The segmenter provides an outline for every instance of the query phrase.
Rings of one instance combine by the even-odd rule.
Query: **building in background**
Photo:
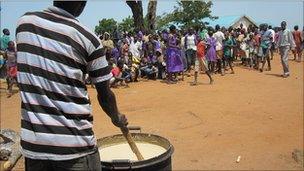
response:
[[[215,27],[217,24],[221,26],[222,27],[228,28],[231,27],[235,28],[239,28],[241,24],[243,24],[243,28],[247,29],[249,26],[250,25],[256,26],[257,28],[258,24],[255,21],[248,16],[244,15],[237,15],[233,16],[219,16],[218,19],[214,19],[214,20],[207,18],[203,19],[203,22],[207,24],[208,26]]]

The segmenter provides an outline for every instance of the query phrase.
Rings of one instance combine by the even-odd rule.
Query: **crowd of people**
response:
[[[159,31],[153,34],[141,31],[137,31],[133,33],[115,31],[111,34],[106,32],[99,36],[101,42],[104,48],[104,52],[110,66],[113,77],[111,78],[110,83],[111,87],[126,86],[131,82],[138,82],[139,78],[150,79],[154,80],[159,79],[164,80],[169,84],[175,84],[179,81],[184,81],[184,76],[191,77],[191,72],[194,77],[192,85],[197,85],[197,81],[199,73],[205,73],[208,77],[211,85],[214,81],[211,75],[220,73],[223,77],[229,69],[231,74],[235,73],[233,68],[236,64],[236,61],[240,61],[241,65],[260,72],[271,70],[271,62],[275,52],[280,52],[283,69],[282,77],[286,78],[290,75],[288,65],[288,53],[291,49],[294,55],[294,60],[300,62],[304,45],[304,31],[299,31],[299,26],[294,26],[294,31],[292,32],[286,28],[286,23],[284,20],[279,27],[272,28],[272,26],[266,24],[262,24],[258,27],[250,25],[245,29],[242,23],[238,28],[227,28],[217,25],[214,27],[203,27],[196,29],[190,27],[186,30],[178,30],[174,25],[170,26],[168,30]],[[1,39],[1,56],[0,60],[1,72],[1,78],[6,78],[7,82],[8,97],[12,96],[12,88],[16,81],[17,68],[16,59],[16,50],[14,42],[10,40],[10,34],[8,29],[4,29]],[[86,82],[90,83],[89,77],[86,77]],[[264,67],[267,62],[267,68]]]
[[[283,69],[282,77],[286,78],[290,75],[288,65],[288,53],[290,49],[294,54],[294,60],[301,61],[303,43],[304,31],[300,32],[298,26],[294,26],[294,31],[292,32],[286,28],[287,22],[283,21],[280,27],[272,28],[272,26],[266,24],[262,24],[258,27],[250,25],[248,28],[244,28],[242,23],[238,28],[227,28],[216,25],[215,28],[211,27],[202,27],[198,29],[190,28],[186,30],[177,30],[174,25],[170,26],[169,31],[165,30],[157,32],[153,34],[145,33],[141,31],[137,31],[133,33],[113,31],[112,36],[107,32],[100,36],[101,41],[106,50],[106,57],[112,67],[112,73],[114,77],[111,80],[111,86],[116,87],[120,85],[127,86],[129,82],[137,82],[138,78],[157,79],[163,79],[169,84],[174,84],[181,80],[184,80],[184,76],[190,77],[194,71],[194,80],[192,85],[197,85],[197,78],[199,73],[204,73],[208,76],[211,85],[213,82],[212,74],[218,74],[225,75],[229,69],[233,75],[234,72],[235,61],[241,61],[241,64],[253,70],[257,70],[260,72],[271,70],[271,62],[275,52],[280,52]],[[265,67],[267,62],[267,69]]]

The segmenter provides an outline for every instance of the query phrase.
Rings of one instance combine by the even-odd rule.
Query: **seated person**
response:
[[[124,65],[123,60],[119,60],[117,63],[117,66],[115,66],[115,64],[111,61],[109,61],[109,65],[112,67],[111,72],[113,76],[110,80],[110,87],[117,88],[119,84],[120,85],[123,86],[128,87],[128,86],[123,76],[122,69],[123,71],[123,67]]]
[[[165,79],[166,77],[165,71],[166,69],[166,64],[164,60],[164,57],[160,51],[156,51],[157,62],[156,66],[157,65],[158,72],[157,77],[159,79]]]
[[[157,67],[153,64],[154,63],[148,62],[147,58],[143,58],[141,62],[140,69],[141,75],[142,77],[146,77],[147,79],[151,79],[155,80],[157,76],[158,71]]]

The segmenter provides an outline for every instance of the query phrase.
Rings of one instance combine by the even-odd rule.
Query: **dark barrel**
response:
[[[172,170],[172,164],[171,157],[173,153],[174,149],[174,148],[168,140],[160,136],[151,134],[141,133],[132,133],[131,135],[135,142],[141,142],[148,143],[160,146],[166,149],[166,152],[160,155],[153,158],[141,161],[119,160],[105,161],[101,161],[102,169],[102,171],[118,170],[121,171],[125,170],[144,171],[168,171]],[[103,147],[108,147],[112,145],[119,144],[126,141],[122,134],[118,134],[118,135],[111,136],[103,138],[97,140],[98,147],[102,148]]]

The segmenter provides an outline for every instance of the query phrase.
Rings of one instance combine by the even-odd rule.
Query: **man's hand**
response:
[[[123,114],[118,113],[120,114],[116,115],[118,116],[114,118],[113,116],[112,121],[112,123],[116,126],[120,128],[124,128],[127,127],[128,123],[126,116]]]

